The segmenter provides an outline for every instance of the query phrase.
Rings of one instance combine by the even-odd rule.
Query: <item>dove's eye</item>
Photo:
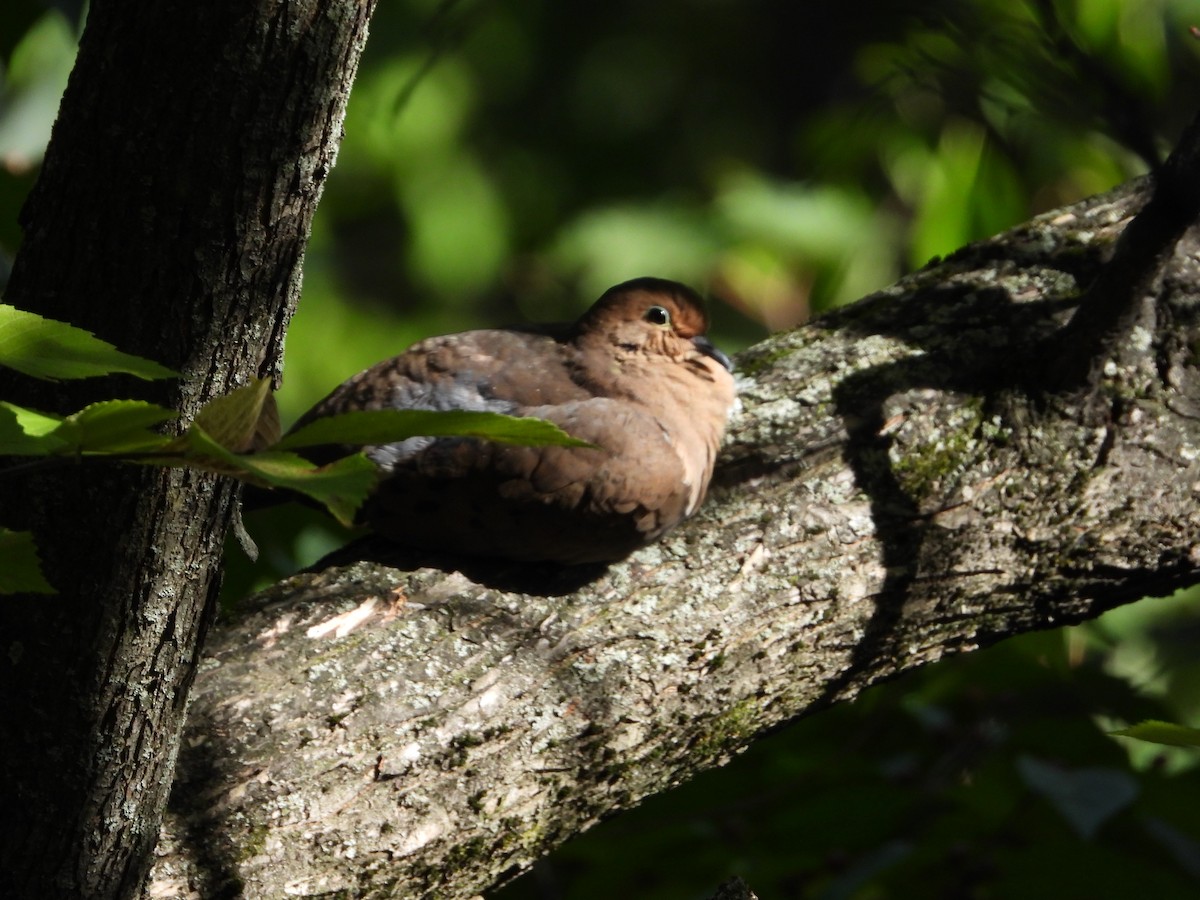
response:
[[[671,320],[670,314],[668,310],[661,306],[656,305],[648,308],[644,315],[644,319],[654,325],[665,326],[670,324]]]

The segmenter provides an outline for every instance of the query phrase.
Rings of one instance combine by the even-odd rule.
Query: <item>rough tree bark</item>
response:
[[[5,377],[0,395],[27,405],[68,413],[104,396],[137,396],[178,407],[186,418],[206,401],[273,369],[296,295],[311,216],[340,138],[344,109],[373,2],[342,0],[94,2],[41,176],[23,214],[25,236],[9,284],[6,302],[86,327],[122,348],[179,369],[183,378],[163,385],[112,383],[47,387]],[[214,606],[219,559],[235,491],[229,481],[194,472],[85,468],[2,484],[5,526],[32,528],[58,596],[6,598],[0,606],[4,703],[0,715],[0,895],[16,898],[136,896],[140,892],[169,789],[189,689]]]
[[[743,403],[720,464],[718,488],[700,517],[580,587],[536,570],[474,568],[467,576],[360,563],[298,576],[246,602],[236,618],[217,627],[196,685],[177,786],[152,881],[152,896],[472,897],[601,817],[729,759],[763,731],[850,697],[882,678],[1025,631],[1079,621],[1122,603],[1192,584],[1200,571],[1200,320],[1200,269],[1196,236],[1187,237],[1127,300],[1132,322],[1119,341],[1102,328],[1103,365],[1072,392],[1042,392],[1080,327],[1062,329],[1147,193],[1138,183],[970,247],[857,305],[755,347],[738,358]]]

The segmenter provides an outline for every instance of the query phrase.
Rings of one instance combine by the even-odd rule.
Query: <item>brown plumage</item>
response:
[[[349,379],[305,415],[296,427],[318,417],[356,409],[406,408],[484,410],[546,419],[597,448],[521,447],[460,438],[418,438],[365,449],[384,475],[360,513],[360,519],[381,535],[405,545],[473,556],[573,564],[617,559],[655,539],[696,510],[705,495],[735,393],[729,360],[704,337],[708,322],[700,298],[686,286],[661,279],[641,278],[612,287],[576,323],[466,332],[427,339]]]

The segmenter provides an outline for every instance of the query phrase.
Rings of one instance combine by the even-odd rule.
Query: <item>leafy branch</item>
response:
[[[484,412],[405,410],[355,411],[317,420],[285,436],[280,433],[279,416],[268,380],[258,379],[205,405],[179,435],[162,434],[161,427],[179,418],[177,411],[144,401],[122,399],[99,401],[65,417],[0,401],[0,456],[30,458],[0,471],[1,479],[84,459],[168,467],[186,466],[228,476],[262,487],[283,489],[301,494],[324,506],[338,520],[348,525],[375,485],[379,472],[361,451],[320,466],[294,451],[334,444],[362,446],[391,443],[418,436],[456,436],[527,445],[587,446],[547,421]],[[124,353],[83,329],[0,304],[0,365],[46,381],[124,373],[147,379],[174,377],[178,374],[156,363]],[[54,592],[41,570],[32,534],[0,528],[0,593]]]

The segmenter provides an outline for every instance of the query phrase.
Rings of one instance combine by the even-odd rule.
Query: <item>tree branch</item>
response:
[[[1192,348],[1200,330],[1200,279],[1191,238],[1175,253],[1136,335],[1101,377],[1111,415],[1100,429],[1062,396],[1041,407],[1021,391],[1045,336],[1059,329],[1144,196],[1144,185],[1131,185],[965,250],[846,310],[756,346],[738,359],[744,407],[726,444],[715,494],[699,517],[570,594],[535,571],[474,571],[482,583],[429,569],[409,573],[366,562],[298,576],[246,602],[237,619],[218,627],[197,681],[175,798],[152,884],[157,897],[191,889],[210,897],[235,889],[248,898],[317,895],[471,897],[603,817],[729,759],[767,729],[854,696],[879,679],[1028,630],[1080,621],[1127,601],[1194,583],[1199,568],[1200,374]],[[501,590],[520,578],[530,594]]]
[[[1049,365],[1045,367],[1047,389],[1060,391],[1095,385],[1103,368],[1128,334],[1145,301],[1152,296],[1152,286],[1170,260],[1177,242],[1200,218],[1200,113],[1196,114],[1165,163],[1156,170],[1151,198],[1123,231],[1107,264],[1089,286],[1070,321],[1048,344]]]

